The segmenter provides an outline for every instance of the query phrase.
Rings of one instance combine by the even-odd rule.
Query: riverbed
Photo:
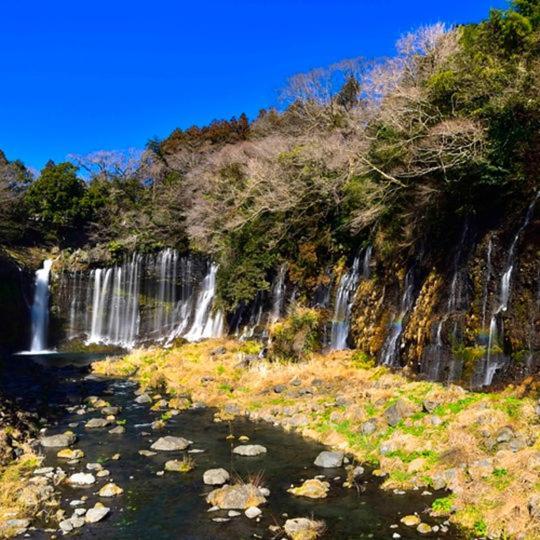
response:
[[[304,517],[324,520],[326,529],[323,539],[381,538],[423,538],[414,528],[399,523],[402,516],[415,513],[432,526],[446,526],[424,513],[439,494],[416,491],[404,493],[383,492],[378,488],[380,480],[372,476],[368,467],[352,489],[343,487],[346,475],[344,468],[323,469],[313,465],[315,458],[326,447],[266,423],[237,418],[233,421],[215,423],[213,410],[198,404],[168,419],[165,409],[152,411],[148,404],[135,403],[137,385],[130,381],[100,378],[89,373],[88,363],[96,357],[74,356],[71,363],[67,357],[18,358],[19,377],[13,377],[11,383],[3,377],[5,392],[17,392],[28,403],[34,402],[49,425],[45,434],[61,433],[69,429],[78,436],[73,448],[84,450],[85,456],[79,462],[70,464],[56,456],[58,449],[44,449],[44,467],[60,467],[68,475],[87,471],[87,463],[98,463],[111,474],[88,487],[71,487],[65,482],[56,487],[68,518],[76,508],[69,503],[84,500],[79,507],[90,508],[99,500],[112,510],[102,522],[83,526],[68,534],[83,538],[132,539],[136,538],[171,539],[285,538],[284,534],[269,528],[281,526],[287,518]],[[211,511],[205,497],[214,487],[204,485],[202,478],[204,470],[223,467],[233,478],[246,481],[256,476],[270,492],[259,519],[248,519],[243,513],[231,518],[226,510]],[[195,468],[188,473],[163,472],[166,460],[180,458],[187,452],[159,452],[151,456],[140,455],[139,450],[148,450],[154,441],[165,435],[181,436],[193,442],[188,453],[195,461]],[[116,418],[125,429],[123,434],[107,433],[114,425],[96,429],[87,429],[84,424],[92,418],[102,418],[100,411],[90,406],[80,407],[88,396],[96,396],[121,409]],[[316,500],[293,496],[287,492],[288,487],[322,474],[330,484],[328,497]],[[249,444],[260,444],[267,448],[267,454],[255,457],[238,456],[232,453],[241,436],[249,438]],[[113,482],[125,490],[121,496],[106,499],[99,497],[96,492],[107,482]],[[43,531],[56,525],[40,521],[37,529],[30,532],[30,538],[47,538],[59,532]],[[459,538],[457,532],[451,528],[445,533],[432,533],[430,537]],[[151,423],[162,418],[167,419],[162,430],[152,430]],[[120,459],[111,459],[119,453]]]

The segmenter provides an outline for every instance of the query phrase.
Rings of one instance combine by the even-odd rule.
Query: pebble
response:
[[[228,514],[226,514],[230,517],[236,517],[241,515],[241,513],[235,510],[229,510]]]

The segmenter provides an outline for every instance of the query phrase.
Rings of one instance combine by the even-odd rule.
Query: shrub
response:
[[[273,325],[270,330],[270,339],[271,343],[270,352],[270,357],[274,359],[291,360],[295,361],[304,359],[312,352],[317,351],[320,347],[320,332],[321,316],[319,311],[311,308],[295,307],[291,314],[285,319]]]

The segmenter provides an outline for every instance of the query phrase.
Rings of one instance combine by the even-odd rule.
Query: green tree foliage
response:
[[[85,198],[85,183],[77,177],[77,168],[69,162],[57,164],[50,162],[45,166],[37,180],[32,183],[25,193],[24,200],[31,219],[37,229],[47,241],[53,241],[63,243],[78,236],[79,229],[89,217],[91,211]]]

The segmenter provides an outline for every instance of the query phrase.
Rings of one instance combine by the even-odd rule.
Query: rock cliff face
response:
[[[49,344],[64,346],[66,342],[114,345],[128,348],[151,343],[169,343],[178,337],[193,340],[229,334],[241,339],[266,338],[277,319],[292,316],[300,303],[317,313],[317,328],[311,328],[320,349],[356,348],[377,363],[407,370],[427,379],[481,387],[518,379],[538,371],[540,364],[540,272],[538,258],[540,235],[537,205],[533,204],[513,218],[488,228],[468,218],[448,236],[443,248],[425,239],[410,247],[408,256],[390,257],[369,246],[352,255],[347,265],[342,259],[319,270],[326,280],[324,290],[300,291],[286,262],[268,276],[269,287],[260,290],[250,304],[241,305],[234,313],[221,312],[216,277],[219,267],[201,255],[181,255],[170,248],[148,255],[133,253],[116,263],[96,251],[54,254]],[[27,301],[32,295],[32,272],[20,269],[12,260],[2,259],[2,334],[4,343],[21,347],[28,342]],[[300,316],[286,327],[301,326]]]
[[[16,262],[14,258],[0,250],[0,354],[23,349],[29,344],[29,330],[30,326],[29,311],[32,295],[33,273],[32,269]]]

